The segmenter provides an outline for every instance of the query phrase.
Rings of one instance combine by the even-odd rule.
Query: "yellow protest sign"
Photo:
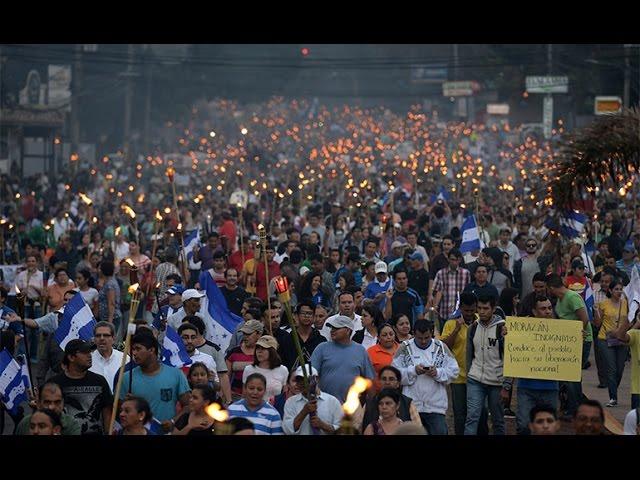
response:
[[[582,332],[583,324],[579,321],[518,317],[506,317],[507,334],[505,338],[504,363],[504,375],[508,377],[570,381],[581,381],[582,351],[583,341]]]

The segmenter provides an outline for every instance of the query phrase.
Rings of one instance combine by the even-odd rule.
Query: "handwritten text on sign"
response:
[[[516,317],[507,317],[506,324],[508,333],[505,338],[504,367],[504,375],[509,377],[553,380],[576,381],[581,381],[581,366],[583,338],[582,334],[583,322],[566,320]]]

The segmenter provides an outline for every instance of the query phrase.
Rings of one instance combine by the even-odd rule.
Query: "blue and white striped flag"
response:
[[[208,271],[200,273],[199,282],[201,289],[207,294],[201,300],[201,304],[200,315],[203,319],[206,325],[205,338],[219,346],[224,351],[226,351],[232,335],[236,330],[237,326],[242,322],[242,318],[230,311],[227,305],[225,298]]]
[[[461,227],[462,238],[462,242],[459,249],[462,254],[483,248],[474,214],[465,219]]]
[[[563,236],[570,239],[579,237],[583,231],[587,220],[587,216],[575,210],[570,210],[560,214],[559,215],[557,221],[551,211],[544,223],[544,225],[551,230],[559,233]]]
[[[84,300],[81,294],[77,292],[65,306],[63,315],[58,327],[54,334],[54,337],[61,349],[64,349],[69,341],[78,338],[87,341],[91,340],[93,336],[93,330],[96,324],[96,321],[91,310]]]
[[[460,294],[461,293],[457,292],[456,297],[456,302],[454,310],[449,316],[449,319],[456,319],[460,317],[461,316],[460,303]]]
[[[398,190],[401,187],[395,187],[392,191],[390,188],[378,202],[378,204],[382,207],[386,206],[389,202],[391,200],[391,196],[395,194]]]
[[[24,369],[4,348],[0,353],[0,396],[3,403],[8,411],[15,415],[18,407],[23,401],[28,401],[29,378]]]
[[[430,203],[434,203],[439,200],[445,201],[450,201],[451,199],[451,195],[449,191],[442,185],[440,185],[438,189],[438,193],[436,194],[432,194],[430,197]]]
[[[195,270],[199,270],[201,267],[201,262],[197,262],[197,263],[193,261],[194,251],[195,246],[201,246],[200,237],[200,227],[190,233],[184,240],[184,250],[186,258],[188,263],[189,269]]]
[[[187,352],[183,342],[177,331],[167,324],[164,338],[161,346],[162,362],[167,365],[179,368],[192,363],[192,360]]]
[[[594,292],[591,285],[590,281],[587,280],[586,286],[584,290],[584,300],[587,312],[589,317],[589,321],[593,321],[593,313],[595,301]]]

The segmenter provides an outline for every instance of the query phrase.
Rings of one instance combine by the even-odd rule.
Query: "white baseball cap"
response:
[[[182,294],[182,301],[185,302],[190,299],[195,298],[201,298],[205,296],[205,292],[199,292],[198,290],[194,289],[186,289]]]
[[[299,366],[295,371],[294,377],[304,377],[303,367]],[[311,372],[310,376],[317,376],[319,375],[317,370],[312,366],[311,367]],[[307,364],[304,369],[308,374],[309,371],[309,365]]]
[[[381,261],[375,264],[375,273],[387,273],[388,271],[387,265],[385,262]]]

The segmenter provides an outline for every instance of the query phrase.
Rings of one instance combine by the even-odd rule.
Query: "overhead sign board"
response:
[[[526,76],[526,91],[529,93],[568,93],[568,76]]]
[[[466,96],[471,96],[480,90],[480,84],[476,81],[454,81],[450,82],[443,82],[443,95],[447,97]]]
[[[616,96],[596,96],[594,104],[594,111],[595,115],[615,114],[622,112],[623,103],[621,98]]]
[[[446,67],[430,65],[415,65],[411,71],[411,81],[414,83],[439,83],[447,79],[448,71]]]
[[[503,103],[488,103],[487,106],[487,114],[498,115],[507,115],[510,113],[510,109],[509,104]]]

